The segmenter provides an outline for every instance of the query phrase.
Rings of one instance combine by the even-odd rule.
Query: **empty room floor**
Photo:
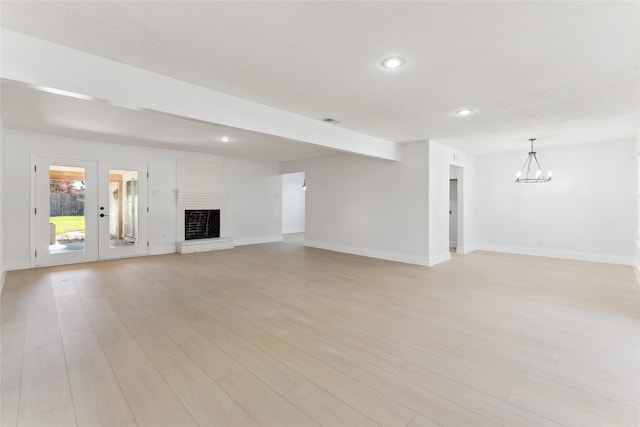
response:
[[[402,264],[306,248],[297,243],[284,242],[187,255],[167,255],[10,272],[2,295],[2,425],[67,426],[77,425],[176,426],[205,425],[232,426],[561,426],[639,426],[640,290],[631,267],[484,252],[472,253],[430,268]]]

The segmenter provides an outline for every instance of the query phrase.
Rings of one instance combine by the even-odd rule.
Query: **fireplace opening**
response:
[[[185,240],[203,239],[210,238],[216,238],[220,237],[220,210],[185,210]]]

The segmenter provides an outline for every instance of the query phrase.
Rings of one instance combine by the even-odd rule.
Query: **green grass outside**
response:
[[[56,225],[56,234],[61,234],[73,231],[85,231],[85,216],[59,216],[57,217],[50,217],[50,222],[55,223]]]

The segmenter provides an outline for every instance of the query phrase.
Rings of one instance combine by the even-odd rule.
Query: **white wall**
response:
[[[10,176],[11,180],[5,180],[1,189],[5,209],[2,223],[8,225],[4,230],[4,261],[7,270],[31,267],[30,228],[31,155],[62,156],[77,159],[113,161],[147,164],[150,172],[149,187],[149,203],[150,207],[149,228],[150,254],[175,253],[176,235],[176,169],[177,159],[198,159],[224,162],[226,166],[230,198],[229,203],[229,237],[234,238],[237,245],[281,240],[281,184],[277,163],[239,159],[195,153],[98,142],[6,129],[2,129],[2,167],[5,177]]]
[[[629,196],[635,192],[635,146],[633,141],[624,141],[551,148],[537,147],[538,157],[544,169],[553,171],[553,179],[550,183],[527,184],[516,184],[514,180],[516,171],[520,168],[527,154],[527,147],[523,146],[520,151],[478,157],[477,169],[478,223],[478,240],[480,249],[627,264],[631,263],[634,247],[634,198]]]
[[[449,259],[449,181],[450,165],[461,166],[460,189],[462,196],[458,211],[462,218],[462,225],[459,229],[461,245],[457,251],[464,253],[472,251],[475,246],[475,157],[432,141],[402,144],[402,162],[385,161],[350,155],[339,155],[281,164],[281,173],[306,171],[306,245],[326,249],[422,265],[433,265]]]
[[[636,141],[635,150],[636,182],[636,190],[635,194],[636,206],[636,216],[635,231],[636,229],[635,238],[635,270],[639,285],[640,285],[640,129]]]
[[[424,265],[428,265],[428,142],[402,144],[402,162],[387,161],[346,154],[331,156],[281,164],[281,173],[306,171],[306,218],[305,245],[309,246],[379,258]]]
[[[449,195],[450,165],[461,167],[458,171],[458,189],[462,194],[458,207],[458,216],[462,218],[462,227],[458,227],[458,245],[457,252],[464,254],[474,250],[476,245],[475,166],[476,160],[475,156],[432,141],[429,141],[429,150],[429,265],[433,265],[450,259],[449,244]]]
[[[298,173],[282,174],[282,233],[301,233],[305,231],[305,191],[303,187],[305,179],[305,173],[299,171]]]
[[[1,294],[5,281],[5,269],[4,256],[3,248],[5,239],[4,238],[4,226],[5,222],[4,207],[4,198],[0,195],[0,294]],[[4,181],[4,171],[3,162],[4,146],[3,139],[0,134],[0,189],[2,189],[2,195],[4,192],[3,187]]]

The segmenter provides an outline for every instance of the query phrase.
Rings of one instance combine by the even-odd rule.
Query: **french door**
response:
[[[34,264],[38,266],[64,264],[143,255],[148,254],[147,231],[147,166],[141,165],[119,164],[115,163],[36,157],[34,161],[35,187],[34,207],[35,249],[33,253]]]

